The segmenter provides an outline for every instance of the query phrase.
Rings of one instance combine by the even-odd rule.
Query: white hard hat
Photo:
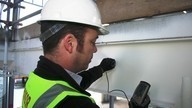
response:
[[[105,35],[109,33],[102,25],[101,20],[100,13],[96,4],[93,0],[48,0],[44,7],[43,8],[41,13],[41,17],[40,21],[59,21],[72,22],[89,25],[93,26],[98,27],[98,31],[99,30],[101,35]]]

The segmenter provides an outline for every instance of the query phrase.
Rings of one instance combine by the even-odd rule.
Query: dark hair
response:
[[[61,38],[62,39],[66,34],[70,33],[74,35],[78,42],[78,47],[77,47],[78,49],[77,50],[81,51],[83,46],[84,40],[84,35],[88,27],[87,25],[84,25],[76,23],[68,23],[53,21],[45,21],[41,22],[41,33],[43,33],[51,27],[56,24],[66,24],[65,27],[60,30],[41,44],[43,44],[43,50],[44,54],[46,53],[50,53],[54,51],[58,44]]]

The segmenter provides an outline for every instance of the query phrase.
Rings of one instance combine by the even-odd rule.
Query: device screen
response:
[[[140,103],[141,105],[144,100],[147,94],[150,87],[150,84],[146,83],[148,82],[141,81],[137,87],[134,93],[132,98],[133,98],[136,103],[140,105]]]

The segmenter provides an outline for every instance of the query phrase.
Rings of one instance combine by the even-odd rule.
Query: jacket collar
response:
[[[90,93],[87,92],[79,86],[77,82],[65,71],[62,67],[49,60],[43,56],[40,56],[39,58],[40,60],[38,62],[37,67],[34,72],[37,75],[43,78],[50,80],[60,80],[68,82],[69,84],[82,93],[83,93],[90,96]]]

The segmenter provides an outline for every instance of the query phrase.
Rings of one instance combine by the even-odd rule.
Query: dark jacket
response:
[[[67,82],[73,87],[81,93],[86,95],[91,96],[89,95],[91,94],[86,91],[85,90],[95,81],[102,76],[103,73],[101,68],[96,66],[86,71],[79,73],[80,76],[82,76],[82,80],[80,86],[79,86],[73,78],[60,66],[54,63],[47,59],[43,56],[40,56],[40,61],[39,59],[37,67],[34,71],[35,74],[43,78],[51,80],[62,80]],[[68,96],[68,97],[61,101],[57,106],[57,108],[98,108],[100,107],[92,103],[89,98],[84,97],[80,96]]]

